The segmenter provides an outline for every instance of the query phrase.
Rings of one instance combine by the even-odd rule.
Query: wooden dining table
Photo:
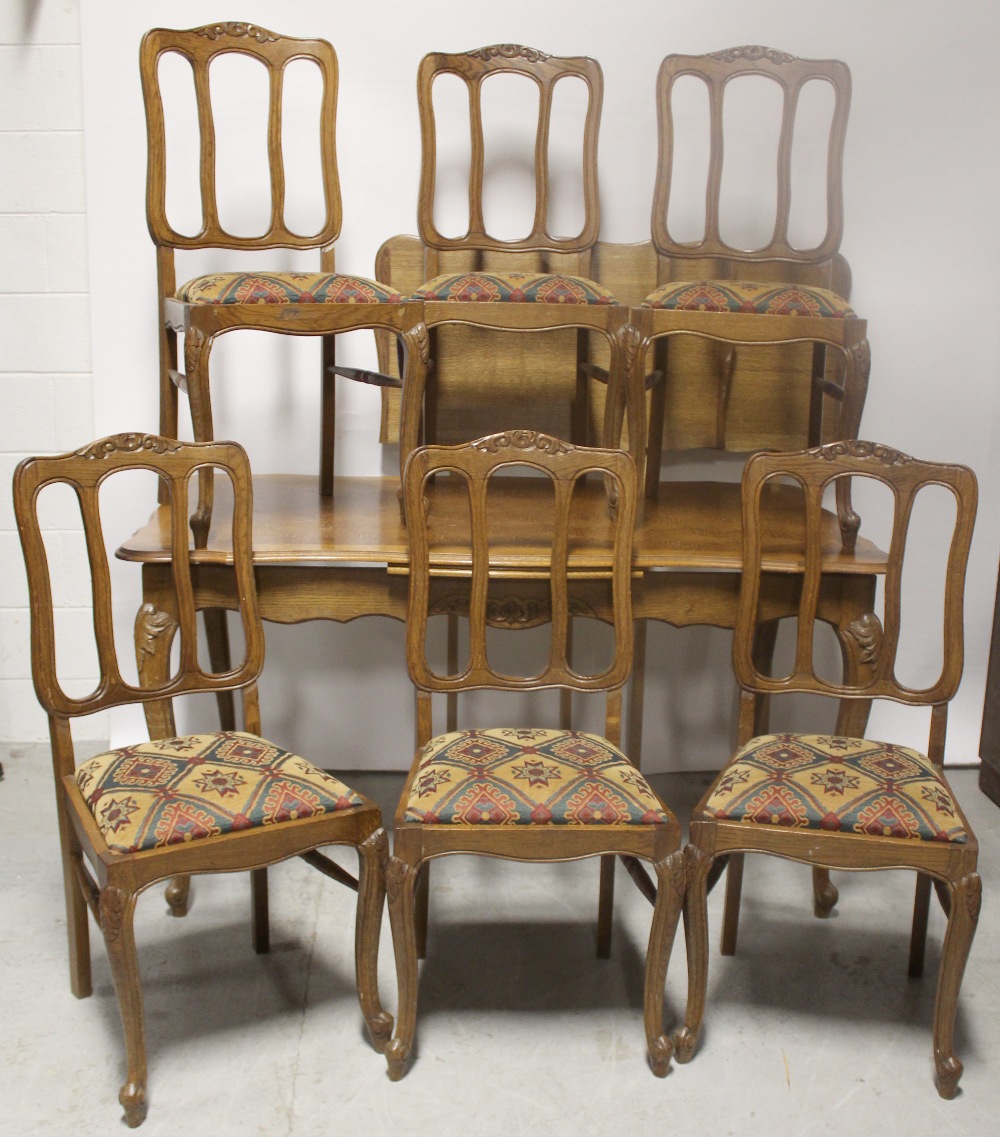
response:
[[[395,477],[336,477],[331,496],[320,496],[316,476],[265,475],[254,477],[253,554],[263,620],[291,624],[312,620],[348,621],[375,614],[405,620],[408,588],[408,546]],[[646,501],[633,544],[633,613],[636,624],[636,665],[631,684],[628,751],[637,765],[640,757],[646,621],[656,620],[675,626],[734,627],[740,586],[741,550],[740,485],[729,482],[680,481],[663,483],[658,499]],[[490,554],[506,571],[488,612],[491,623],[511,629],[543,623],[548,613],[547,543],[532,535],[545,532],[546,501],[530,478],[502,478],[495,491]],[[886,555],[862,536],[853,550],[844,549],[834,510],[824,516],[823,577],[820,617],[837,631],[846,670],[861,666],[873,649],[872,614],[878,577],[885,572]],[[176,624],[169,550],[170,505],[158,505],[147,522],[116,551],[119,558],[142,565],[142,603],[134,625],[140,680],[165,674]],[[801,494],[792,486],[774,486],[767,510],[766,580],[758,618],[765,622],[796,614],[803,567]],[[571,529],[568,565],[575,615],[602,618],[609,602],[600,566],[607,564],[608,500],[603,482],[582,485]],[[229,507],[224,495],[217,495],[207,541],[191,553],[196,608],[205,611],[213,670],[228,666],[224,611],[237,608],[228,537]],[[466,600],[469,553],[463,538],[461,486],[447,479],[435,485],[427,500],[434,534],[432,612],[460,617]],[[862,734],[869,705],[857,701],[840,705],[837,731]],[[172,707],[158,702],[146,708],[152,737],[174,734]],[[220,702],[224,727],[233,725],[231,708]]]

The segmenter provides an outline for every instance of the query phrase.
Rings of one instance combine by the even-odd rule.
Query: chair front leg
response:
[[[707,910],[708,880],[715,858],[694,844],[688,844],[684,851],[686,870],[686,888],[683,907],[688,974],[688,991],[684,1025],[673,1035],[674,1055],[679,1064],[690,1061],[697,1046],[703,1019],[707,987],[708,953],[708,923]]]
[[[415,913],[415,889],[420,866],[393,855],[386,865],[386,881],[398,986],[398,1015],[394,1037],[388,1043],[385,1050],[390,1080],[398,1081],[405,1075],[412,1049],[415,1031],[418,985],[417,940]]]
[[[981,904],[981,879],[975,871],[960,879],[951,889],[951,900],[947,926],[941,958],[934,1016],[933,1041],[937,1091],[945,1099],[954,1099],[963,1071],[963,1064],[954,1053],[954,1027],[960,988],[969,952],[977,926]]]
[[[127,1076],[118,1096],[129,1127],[138,1127],[146,1117],[146,1059],[142,996],[135,943],[133,922],[136,894],[126,892],[115,886],[108,886],[101,891],[99,903],[100,923],[107,949],[125,1037]]]
[[[384,1052],[392,1033],[393,1019],[381,1006],[378,988],[378,952],[386,888],[385,877],[388,858],[388,839],[384,829],[378,828],[358,846],[359,866],[359,880],[355,935],[355,956],[356,978],[360,1006],[373,1047],[380,1053]]]
[[[644,999],[644,1019],[650,1064],[654,1075],[664,1077],[668,1073],[673,1053],[673,1042],[664,1030],[663,1017],[664,989],[672,947],[686,891],[686,867],[683,853],[679,850],[655,865],[657,877],[657,891],[647,954]]]

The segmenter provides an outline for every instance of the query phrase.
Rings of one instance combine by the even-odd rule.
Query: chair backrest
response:
[[[28,458],[21,462],[14,475],[14,506],[27,568],[31,615],[32,676],[39,701],[50,716],[61,720],[126,704],[143,703],[193,692],[214,692],[248,687],[257,679],[263,666],[264,642],[251,559],[252,492],[249,463],[245,451],[235,443],[184,443],[156,436],[131,433],[104,438],[80,450],[57,456]],[[162,682],[135,686],[123,679],[116,651],[112,620],[112,591],[99,499],[101,487],[113,473],[144,469],[159,475],[171,506],[170,561],[176,611],[150,613],[160,633],[175,627],[181,632],[177,671]],[[233,489],[232,561],[237,583],[245,653],[242,663],[223,673],[207,672],[199,662],[190,552],[189,503],[192,499],[191,480],[208,467],[229,479]],[[94,632],[100,676],[94,691],[82,698],[68,695],[57,677],[55,631],[50,569],[38,515],[39,495],[47,487],[60,483],[69,486],[79,503],[91,575]]]
[[[424,446],[410,454],[404,475],[410,554],[410,589],[407,622],[407,659],[412,679],[422,693],[483,689],[522,691],[558,687],[581,691],[616,691],[627,680],[632,660],[630,569],[636,502],[636,473],[631,456],[625,451],[575,446],[535,431],[508,431],[457,446]],[[436,612],[434,586],[446,579],[452,595],[455,576],[468,579],[469,658],[467,667],[456,675],[438,675],[427,658],[428,616]],[[539,625],[549,621],[550,647],[547,663],[537,675],[513,676],[494,669],[487,655],[487,625],[515,628]],[[585,612],[609,622],[615,631],[610,664],[594,675],[571,667],[568,657],[571,617]],[[583,588],[599,585],[606,604],[581,610],[573,579]],[[488,529],[488,499],[492,496],[489,511],[509,528],[513,545],[501,548],[503,536]],[[581,481],[590,471],[603,476],[591,486]],[[522,599],[534,584],[542,586],[532,602]],[[501,472],[527,473],[534,477],[496,478]],[[491,585],[514,588],[514,592],[498,595]],[[545,521],[532,525],[533,514]]]
[[[418,73],[418,97],[421,128],[422,154],[418,222],[422,243],[435,250],[544,251],[573,254],[590,250],[597,241],[599,225],[597,166],[597,143],[603,93],[603,74],[597,61],[586,57],[554,57],[532,48],[503,43],[460,54],[430,53],[422,59]],[[493,76],[507,73],[526,76],[537,85],[539,98],[534,151],[535,208],[531,233],[517,240],[507,240],[491,236],[486,227],[483,198],[486,152],[483,122],[482,96],[484,83]],[[451,74],[467,84],[471,149],[468,192],[469,226],[465,235],[447,238],[438,229],[434,221],[437,165],[437,132],[432,87],[437,76]],[[584,125],[582,161],[577,168],[582,178],[583,218],[581,230],[573,236],[556,236],[551,232],[552,182],[549,160],[553,97],[557,84],[572,77],[587,84],[588,100]]]
[[[662,255],[683,258],[734,258],[742,262],[781,261],[815,263],[830,260],[841,246],[843,222],[842,187],[843,152],[851,88],[849,67],[837,60],[802,60],[780,51],[758,46],[742,46],[703,55],[669,55],[663,60],[658,75],[656,92],[659,133],[659,152],[652,218],[653,243]],[[736,248],[725,241],[720,232],[720,202],[723,180],[724,105],[726,88],[735,78],[749,75],[763,77],[779,85],[784,96],[778,137],[775,224],[772,236],[765,246],[751,250]],[[826,149],[826,230],[821,240],[812,248],[795,248],[788,239],[792,203],[793,163],[796,122],[803,87],[813,81],[824,81],[833,87],[834,98]],[[709,152],[706,185],[704,231],[701,240],[679,241],[671,235],[668,224],[676,156],[674,100],[677,80],[690,75],[706,84],[708,96]],[[723,277],[727,274],[717,270],[708,275]]]
[[[341,202],[336,160],[335,123],[338,77],[337,57],[332,46],[325,40],[285,37],[248,23],[224,22],[189,30],[152,29],[143,36],[140,52],[140,68],[146,114],[148,150],[147,185],[147,222],[156,246],[175,249],[212,248],[245,249],[291,248],[323,248],[335,242],[341,228]],[[212,61],[229,52],[257,59],[267,70],[269,94],[267,145],[271,200],[268,230],[256,236],[239,236],[225,230],[220,222],[216,174],[217,137],[209,74]],[[319,110],[320,156],[323,184],[324,219],[317,232],[306,235],[293,231],[286,219],[286,173],[283,143],[283,96],[286,67],[294,60],[309,60],[319,68],[322,85]],[[167,146],[159,67],[165,53],[175,53],[187,60],[192,68],[200,139],[199,187],[202,218],[201,231],[192,235],[179,232],[168,222],[166,206]]]
[[[886,446],[862,441],[843,441],[795,453],[757,454],[747,462],[743,479],[743,574],[733,651],[735,675],[743,690],[755,693],[812,692],[839,698],[886,698],[903,704],[941,706],[951,699],[959,685],[963,665],[963,606],[966,569],[977,504],[976,477],[968,467],[919,461]],[[871,479],[889,488],[893,497],[892,531],[888,551],[881,619],[874,613],[862,615],[845,632],[858,641],[860,666],[838,683],[818,676],[814,660],[814,632],[823,571],[850,571],[850,558],[841,554],[835,566],[823,564],[821,528],[824,490],[840,478]],[[901,627],[904,551],[913,556],[907,541],[917,494],[931,486],[942,487],[954,496],[955,512],[952,533],[942,533],[940,547],[949,549],[944,577],[941,671],[933,683],[917,689],[901,682],[896,673]],[[802,578],[794,663],[789,674],[776,679],[760,671],[754,657],[754,634],[762,592],[762,561],[767,558],[767,496],[778,479],[799,484],[803,497]]]

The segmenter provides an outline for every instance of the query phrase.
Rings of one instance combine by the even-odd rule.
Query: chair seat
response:
[[[259,737],[242,732],[219,732],[140,743],[105,753],[80,764],[75,780],[110,849],[129,853],[342,810],[364,804],[362,799],[342,782],[302,758]]]
[[[956,803],[948,787],[928,757],[912,749],[876,741],[819,735],[772,734],[751,739],[732,759],[706,803],[704,813],[719,819],[766,825],[964,844],[968,838]]]
[[[421,285],[413,295],[414,300],[446,302],[516,303],[570,305],[618,305],[613,294],[594,281],[583,278],[558,274],[515,272],[499,273],[472,273],[440,275]]]
[[[402,303],[402,294],[388,286],[366,278],[329,273],[281,272],[277,273],[217,273],[192,279],[177,290],[176,298],[187,303],[219,305],[228,304],[371,304]]]
[[[573,731],[546,729],[497,728],[446,733],[433,738],[425,747],[407,801],[406,820],[426,824],[483,825],[549,825],[654,824],[670,820],[646,781],[623,753],[600,736]]]
[[[802,285],[710,280],[673,282],[662,286],[648,296],[641,307],[690,312],[702,311],[785,316],[805,316],[843,319],[856,315],[845,300],[830,290]]]

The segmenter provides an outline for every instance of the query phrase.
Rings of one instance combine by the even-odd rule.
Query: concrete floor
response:
[[[879,1133],[881,1137],[996,1133],[1000,1124],[1000,981],[998,969],[1000,811],[977,790],[975,771],[955,771],[952,781],[980,838],[985,905],[962,994],[958,1025],[959,1053],[966,1067],[958,1099],[941,1102],[933,1087],[930,1026],[943,915],[932,914],[926,978],[905,977],[912,876],[898,873],[835,875],[842,899],[831,921],[811,917],[809,870],[767,858],[748,861],[739,952],[730,960],[713,953],[704,1041],[693,1061],[658,1081],[647,1068],[640,1008],[649,907],[619,869],[614,947],[608,962],[592,954],[597,864],[526,866],[465,857],[434,865],[429,953],[422,970],[417,1056],[403,1082],[389,1083],[384,1062],[365,1042],[353,986],[353,895],[296,860],[272,870],[272,952],[259,958],[250,950],[248,878],[241,875],[197,878],[191,914],[181,921],[167,916],[161,888],[150,889],[138,905],[137,930],[145,992],[150,1073],[146,1136],[375,1134],[494,1135],[780,1135]],[[0,947],[3,1018],[0,1028],[0,1134],[104,1135],[125,1131],[116,1097],[125,1070],[120,1025],[105,955],[94,931],[94,996],[78,1003],[69,992],[52,786],[46,750],[22,747],[1,753],[0,814],[6,897]],[[683,819],[707,780],[695,774],[652,779]],[[402,777],[359,775],[351,783],[378,800],[389,817]],[[670,1022],[682,1012],[686,977],[680,936],[667,983]],[[382,1001],[395,1012],[395,987],[387,919],[381,959]],[[721,888],[711,897],[713,936],[718,931]]]

